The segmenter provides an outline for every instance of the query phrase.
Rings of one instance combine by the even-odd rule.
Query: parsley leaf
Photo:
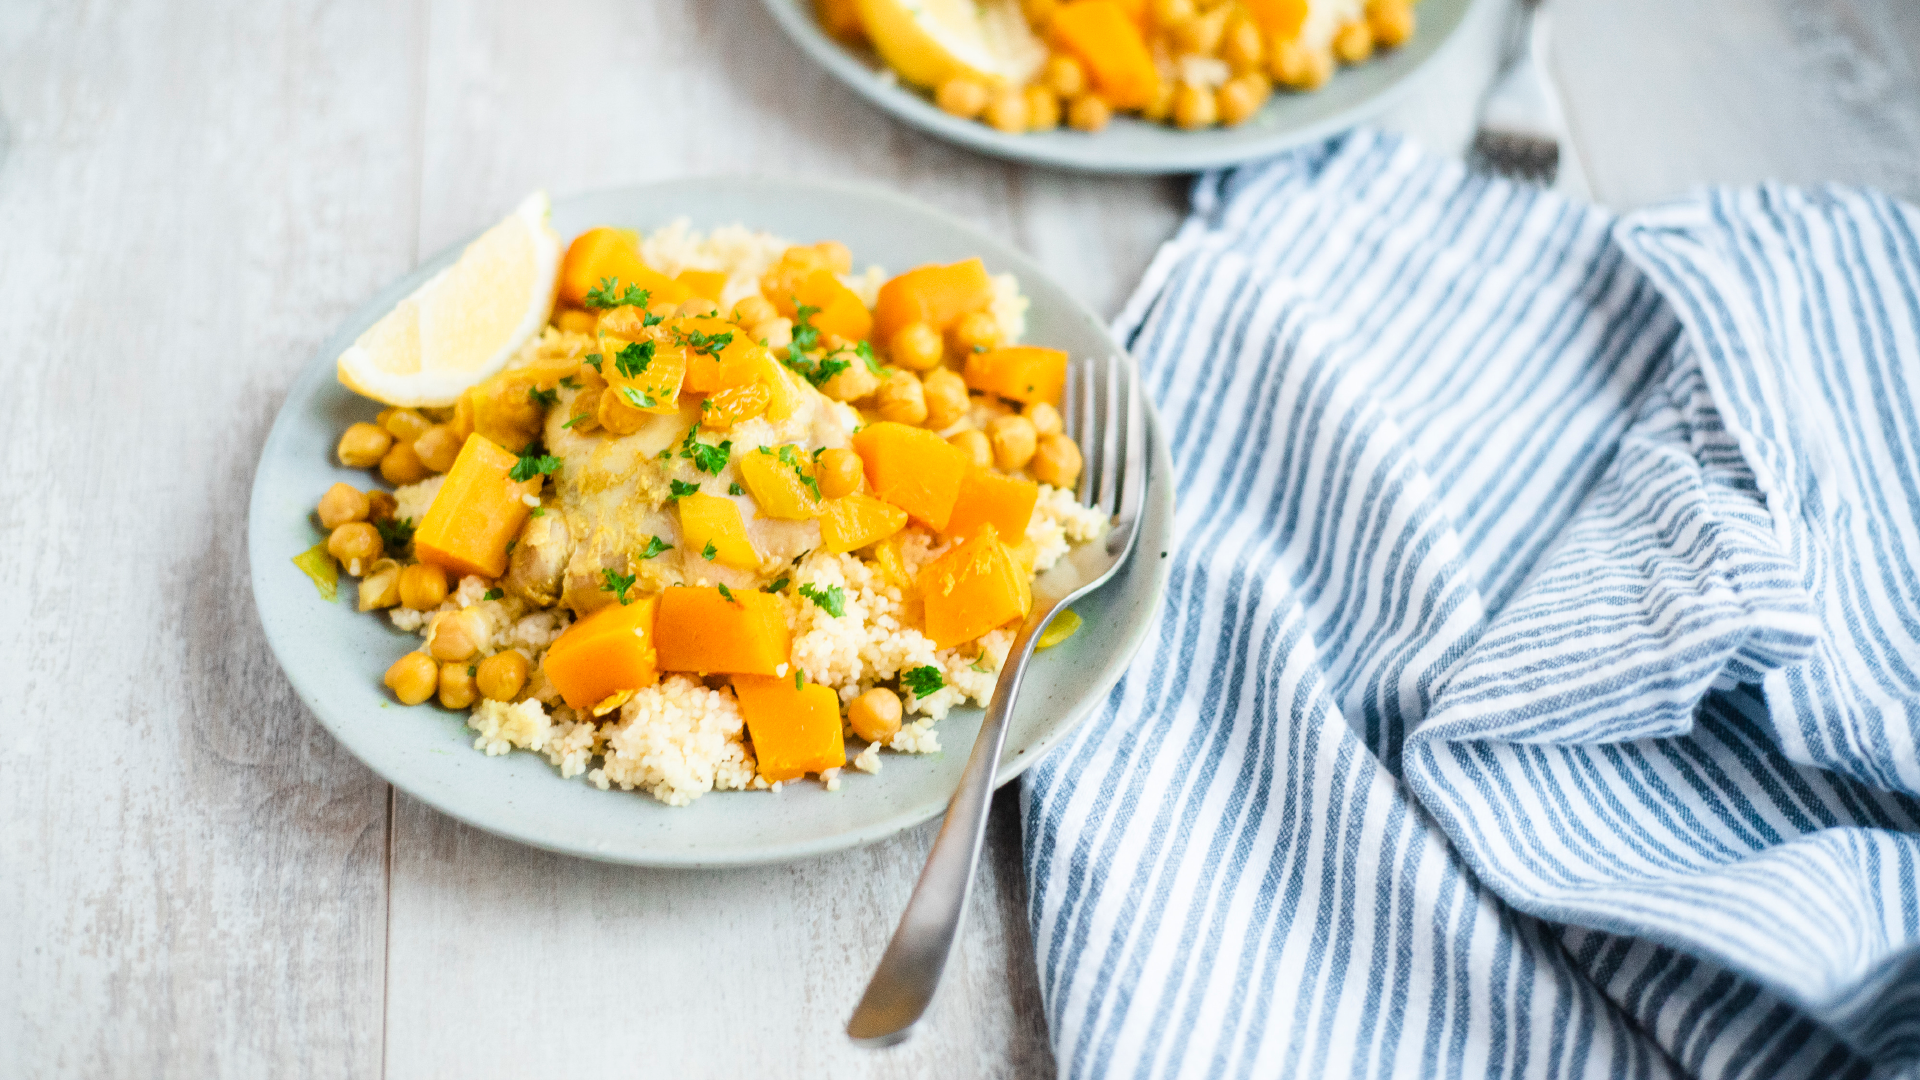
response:
[[[621,387],[620,391],[622,396],[635,408],[648,409],[655,407],[658,403],[650,393],[644,395],[632,387]]]
[[[571,374],[563,377],[559,380],[559,386],[571,390],[577,390],[581,388],[581,384],[577,382]]]
[[[637,555],[640,560],[650,560],[669,550],[672,547],[656,535],[650,537],[646,547]]]
[[[784,576],[763,587],[761,591],[773,594],[778,594],[787,587],[790,582],[790,578]]]
[[[589,414],[583,413],[574,416],[567,421],[562,426],[563,429],[571,429],[582,422],[590,419]]]
[[[730,602],[738,603],[735,597],[728,587],[724,584],[718,584],[718,590],[724,599]]]
[[[733,333],[729,331],[709,335],[703,331],[696,330],[689,332],[675,331],[676,341],[692,353],[699,354],[703,353],[717,360],[719,352],[727,347],[733,339]]]
[[[521,454],[517,462],[509,471],[509,478],[517,482],[523,482],[538,476],[550,475],[560,467],[561,461],[556,457],[539,453],[540,448],[535,445],[529,447],[528,451]]]
[[[830,586],[823,590],[817,589],[808,584],[802,584],[798,590],[800,595],[810,600],[818,607],[826,611],[831,616],[837,618],[845,616],[844,589],[839,586]]]
[[[543,407],[554,405],[557,401],[557,390],[552,389],[542,390],[535,388],[530,388],[528,392],[529,402]]]
[[[927,665],[905,671],[901,675],[901,681],[910,691],[916,699],[925,699],[942,688],[946,684],[938,667]]]
[[[636,286],[628,286],[621,292],[617,278],[601,277],[599,285],[587,291],[583,305],[589,309],[605,309],[623,306],[645,307],[649,302],[651,293]]]
[[[881,365],[878,363],[870,343],[863,340],[856,345],[855,352],[864,362],[871,374],[879,375],[883,374]]]
[[[737,483],[730,483],[729,488],[729,495],[737,496],[745,494],[744,489]]]
[[[625,605],[632,602],[627,593],[635,584],[637,576],[632,574],[622,575],[609,568],[601,570],[602,580],[601,591],[614,593],[621,604]]]
[[[482,599],[486,601],[495,601],[501,599],[504,594],[502,589],[496,587],[488,590],[484,593]]]
[[[411,543],[415,530],[412,518],[400,519],[391,518],[374,523],[386,549],[390,551],[400,551]]]
[[[701,491],[699,484],[684,482],[679,480],[671,480],[669,502]]]
[[[819,329],[812,325],[811,318],[822,309],[806,305],[799,305],[796,310],[795,323],[787,353],[783,362],[787,367],[806,378],[810,384],[818,388],[834,375],[850,367],[851,361],[833,358],[815,359],[806,354],[821,347]]]
[[[695,429],[690,427],[681,445],[680,457],[690,459],[698,470],[716,475],[724,469],[730,458],[731,441],[723,441],[716,445],[708,445],[695,439]]]
[[[778,461],[789,466],[804,485],[811,489],[816,499],[821,498],[821,492],[816,478],[808,473],[792,445],[782,445],[778,452]]]
[[[791,339],[791,348],[800,351],[809,351],[819,346],[820,331],[811,324],[812,316],[819,313],[822,308],[802,304],[797,307]]]
[[[629,379],[636,378],[647,370],[655,356],[655,343],[651,341],[628,343],[615,356],[616,368],[620,375]]]
[[[592,353],[585,356],[584,362],[592,367],[597,371],[602,371],[602,366],[604,359],[603,355],[599,353]]]
[[[705,546],[701,553],[702,558],[708,561],[713,561],[717,555],[717,549],[713,541],[709,540]]]

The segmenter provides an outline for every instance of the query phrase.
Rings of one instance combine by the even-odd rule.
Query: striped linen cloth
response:
[[[1023,785],[1025,855],[1038,968],[1061,1074],[1070,1077],[1869,1077],[1920,1071],[1920,387],[1920,212],[1866,191],[1721,191],[1625,218],[1468,173],[1390,136],[1361,132],[1326,146],[1198,181],[1191,219],[1158,256],[1120,323],[1164,420],[1179,505],[1169,591],[1147,643],[1101,709]]]

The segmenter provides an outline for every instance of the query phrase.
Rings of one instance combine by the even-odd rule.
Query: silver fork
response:
[[[1472,167],[1512,179],[1552,187],[1560,171],[1563,145],[1567,143],[1564,113],[1544,70],[1549,20],[1542,0],[1519,0],[1514,29],[1508,43],[1504,67],[1485,102],[1470,156]]]
[[[1113,356],[1103,365],[1087,362],[1071,369],[1065,417],[1067,431],[1083,449],[1084,464],[1078,494],[1082,502],[1107,512],[1110,527],[1102,541],[1082,545],[1034,582],[1033,606],[1010,649],[956,793],[903,916],[846,1030],[862,1046],[885,1047],[904,1040],[931,1002],[962,925],[983,842],[997,768],[1016,697],[1039,636],[1059,610],[1107,582],[1125,564],[1135,548],[1148,484],[1149,441],[1144,406],[1132,364]]]

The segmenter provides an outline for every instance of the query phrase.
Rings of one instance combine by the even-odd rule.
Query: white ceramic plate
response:
[[[336,355],[392,305],[458,256],[465,242],[447,249],[370,301],[325,343],[292,388],[262,451],[249,510],[251,581],[267,640],[301,698],[335,737],[374,771],[410,795],[470,825],[531,845],[601,860],[651,866],[724,866],[783,861],[870,843],[942,813],[977,733],[980,710],[957,709],[937,726],[944,752],[926,757],[883,753],[884,769],[873,777],[848,770],[837,793],[808,780],[778,792],[714,792],[683,808],[669,808],[638,792],[600,791],[578,778],[564,781],[543,757],[521,751],[492,759],[473,749],[463,714],[395,704],[380,684],[385,668],[418,643],[381,616],[356,612],[350,579],[330,606],[289,560],[321,538],[309,515],[319,495],[336,480],[367,486],[368,473],[338,467],[331,452],[346,425],[375,416],[377,405],[340,387],[333,374]],[[895,272],[923,263],[981,256],[992,272],[1014,271],[1031,301],[1027,341],[1067,349],[1077,361],[1121,352],[1101,321],[1017,251],[953,218],[888,193],[855,188],[740,179],[667,181],[556,200],[553,222],[563,238],[600,223],[649,230],[684,215],[699,229],[737,222],[803,242],[832,238],[849,244],[858,265],[878,264]],[[1113,684],[1140,645],[1165,585],[1172,518],[1171,467],[1154,417],[1153,475],[1142,537],[1132,564],[1095,596],[1076,605],[1086,624],[1071,640],[1038,656],[1028,675],[1002,759],[999,782],[1011,780],[1064,737]]]
[[[854,91],[901,120],[976,151],[1034,164],[1101,173],[1182,173],[1220,167],[1274,154],[1289,147],[1321,140],[1373,117],[1411,86],[1453,38],[1477,0],[1424,0],[1417,6],[1418,26],[1414,38],[1402,48],[1380,53],[1363,65],[1341,69],[1324,89],[1306,94],[1277,93],[1256,117],[1239,126],[1191,132],[1125,117],[1116,118],[1104,131],[1091,135],[1064,129],[1055,132],[1012,135],[942,112],[924,93],[899,83],[870,47],[851,48],[825,34],[814,15],[813,0],[763,0],[773,16],[803,50]]]

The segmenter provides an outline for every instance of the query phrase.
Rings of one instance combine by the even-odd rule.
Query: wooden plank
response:
[[[0,686],[0,912],[0,1075],[14,1077],[373,1075],[380,1062],[388,790],[324,734],[295,699],[264,645],[247,584],[245,512],[255,459],[286,385],[337,320],[413,261],[413,27],[370,4],[264,2],[223,10],[146,0],[117,4],[13,3],[0,10],[0,103],[10,144],[0,170],[0,386],[0,590],[23,615],[0,619],[0,643],[12,670]]]

